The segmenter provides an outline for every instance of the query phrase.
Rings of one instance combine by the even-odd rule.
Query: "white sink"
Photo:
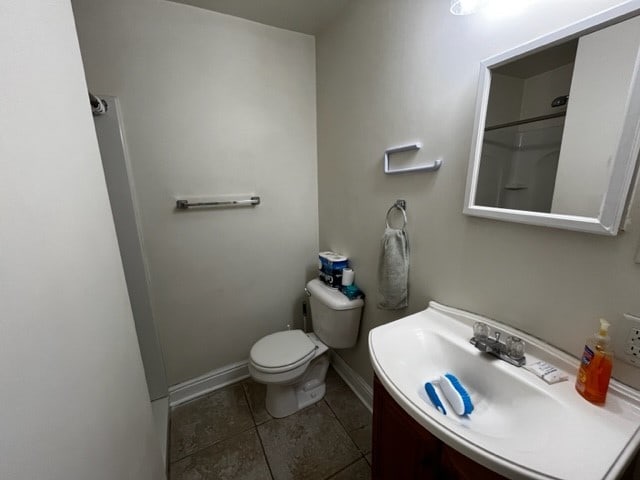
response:
[[[434,435],[476,461],[510,478],[537,479],[613,479],[619,476],[640,444],[640,393],[612,380],[605,407],[592,405],[575,392],[574,385],[578,361],[527,335],[485,318],[431,302],[427,310],[373,329],[369,336],[370,355],[374,370],[381,382],[402,408]],[[475,321],[482,321],[509,333],[514,333],[526,342],[527,363],[542,359],[570,373],[570,381],[549,385],[528,371],[481,352],[469,343]],[[446,416],[434,408],[424,389],[425,383],[445,373],[454,373],[469,392],[475,409],[469,416],[460,417],[448,409]]]

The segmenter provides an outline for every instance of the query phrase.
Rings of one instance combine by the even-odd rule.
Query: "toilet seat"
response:
[[[289,330],[268,335],[254,344],[250,352],[250,358],[252,365],[255,369],[265,373],[280,373],[295,369],[309,361],[315,356],[317,345],[312,341],[308,337],[302,330]]]

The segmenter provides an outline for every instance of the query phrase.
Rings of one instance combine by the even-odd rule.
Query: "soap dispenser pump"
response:
[[[600,319],[600,329],[596,334],[587,339],[577,376],[575,388],[584,398],[593,403],[602,404],[605,402],[607,392],[611,375],[612,367],[613,354],[610,348],[610,339],[608,331],[610,324],[606,319]]]

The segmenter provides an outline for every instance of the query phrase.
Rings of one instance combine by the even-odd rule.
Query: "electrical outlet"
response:
[[[625,350],[625,354],[626,360],[635,365],[640,365],[640,347],[633,344],[628,343]]]
[[[632,327],[627,338],[627,342],[628,344],[640,346],[640,327]],[[628,315],[631,317],[633,316]]]
[[[619,326],[623,329],[621,333],[625,337],[623,345],[618,345],[617,352],[623,352],[623,354],[617,357],[625,362],[635,366],[640,367],[640,317],[629,314],[624,314],[625,322]]]
[[[625,350],[625,354],[630,355],[640,355],[640,348],[633,344],[629,343],[626,346]]]

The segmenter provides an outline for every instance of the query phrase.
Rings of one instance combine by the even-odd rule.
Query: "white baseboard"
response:
[[[249,378],[248,361],[245,360],[219,368],[201,376],[173,386],[169,387],[169,404],[171,408],[181,404],[236,382]],[[358,374],[335,352],[331,351],[330,356],[331,363],[336,371],[370,412],[373,407],[373,390],[362,377]]]
[[[331,350],[331,363],[336,371],[353,391],[371,413],[373,410],[373,390],[371,386],[337,354]]]
[[[233,383],[249,378],[248,363],[246,360],[219,368],[201,376],[173,386],[169,387],[169,403],[171,407],[174,407],[205,394],[221,388]]]

